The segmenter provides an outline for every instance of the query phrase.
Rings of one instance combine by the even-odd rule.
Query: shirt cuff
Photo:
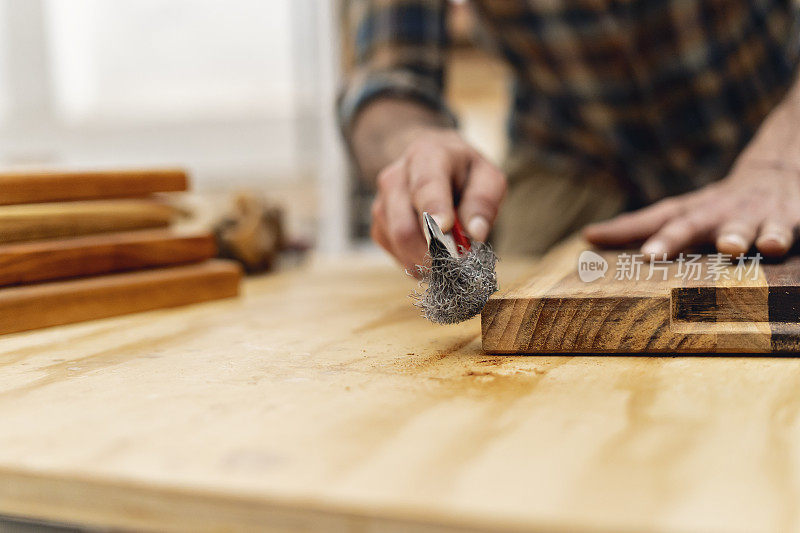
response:
[[[444,102],[439,84],[427,77],[405,71],[392,71],[379,73],[357,74],[352,77],[349,84],[340,92],[338,100],[338,116],[340,125],[347,139],[355,118],[365,105],[375,98],[389,96],[405,98],[414,100],[428,107],[438,113],[441,117],[444,125],[455,128],[459,125],[456,117]]]

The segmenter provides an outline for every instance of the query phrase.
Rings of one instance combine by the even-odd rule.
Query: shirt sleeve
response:
[[[346,137],[358,112],[372,99],[382,96],[394,96],[413,99],[440,113],[445,123],[456,126],[456,118],[445,104],[443,96],[445,51],[447,44],[445,20],[447,0],[347,0],[346,14],[349,28],[355,34],[350,38],[354,68],[339,94],[338,103],[339,120]]]

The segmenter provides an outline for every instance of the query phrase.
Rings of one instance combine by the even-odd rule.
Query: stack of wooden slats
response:
[[[241,271],[237,263],[215,259],[216,249],[213,236],[205,233],[181,233],[170,227],[177,214],[177,210],[157,197],[159,193],[187,190],[187,174],[178,168],[158,170],[67,172],[0,172],[0,334],[10,333],[234,296],[238,293]]]

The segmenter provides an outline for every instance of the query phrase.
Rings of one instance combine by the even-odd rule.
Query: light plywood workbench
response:
[[[120,528],[195,531],[365,531],[374,532],[483,530],[600,531],[788,531],[800,529],[800,359],[759,357],[494,356],[481,353],[479,320],[448,328],[424,323],[406,297],[415,286],[384,260],[352,258],[335,262],[318,260],[308,268],[247,281],[242,299],[118,318],[0,338],[0,514]],[[499,273],[504,284],[524,269],[507,260]]]

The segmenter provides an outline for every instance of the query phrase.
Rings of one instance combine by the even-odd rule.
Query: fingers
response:
[[[386,223],[384,213],[384,207],[380,197],[376,197],[372,204],[371,213],[372,224],[370,230],[370,235],[374,242],[375,242],[385,250],[390,253],[392,252],[391,246],[386,231]]]
[[[760,252],[767,256],[779,257],[785,255],[791,247],[794,241],[794,226],[784,221],[774,220],[767,220],[762,223],[756,242],[756,246]]]
[[[665,254],[672,257],[692,246],[715,242],[718,252],[735,256],[749,252],[754,245],[764,256],[782,256],[788,253],[794,244],[800,218],[800,181],[795,173],[772,170],[766,176],[761,168],[753,169],[738,165],[732,174],[723,180],[692,193],[664,200],[637,212],[621,215],[610,221],[592,225],[584,229],[584,236],[592,243],[603,246],[627,246],[643,240],[642,254],[660,257]]]
[[[463,174],[466,170],[467,162],[464,157],[457,153],[443,149],[427,149],[422,153],[412,153],[407,160],[409,186],[413,205],[419,215],[427,211],[436,221],[444,233],[452,228],[455,217],[455,212],[453,202],[453,181],[458,174]]]
[[[438,132],[427,134],[413,142],[397,161],[382,171],[378,177],[378,190],[372,209],[372,222],[371,235],[374,241],[395,256],[408,271],[417,274],[415,266],[423,263],[427,247],[422,229],[421,216],[424,212],[431,213],[444,233],[450,231],[456,219],[454,191],[460,191],[459,216],[470,236],[481,241],[487,238],[506,190],[506,181],[502,173],[467,144],[454,132]]]
[[[788,253],[794,242],[794,225],[784,220],[776,219],[770,219],[759,223],[753,220],[739,220],[728,222],[720,229],[716,244],[718,251],[733,255],[743,254],[749,251],[755,241],[756,248],[766,256],[779,257]]]
[[[478,155],[472,161],[467,179],[462,192],[458,211],[459,217],[464,224],[468,234],[474,239],[480,241],[486,240],[497,216],[499,208],[506,193],[507,187],[506,179],[502,172],[487,160]]]
[[[746,253],[751,247],[756,237],[759,228],[759,224],[758,220],[750,219],[734,219],[723,224],[717,233],[716,244],[717,250],[722,253],[736,255]]]
[[[677,198],[669,198],[634,212],[620,215],[608,221],[589,225],[584,230],[584,237],[591,243],[601,246],[622,246],[639,242],[653,235],[672,219],[682,214],[685,209],[685,201]]]
[[[796,225],[784,219],[770,219],[760,223],[751,218],[729,220],[720,224],[720,216],[711,211],[705,214],[697,213],[671,220],[642,246],[642,253],[648,255],[654,254],[659,257],[666,253],[668,257],[672,257],[693,245],[709,240],[708,237],[714,233],[714,228],[718,226],[716,242],[717,250],[722,253],[736,255],[747,253],[755,242],[756,248],[766,256],[779,257],[787,254],[794,243],[794,230]]]
[[[719,223],[719,216],[712,211],[702,212],[699,211],[675,218],[668,222],[643,244],[641,251],[647,256],[663,257],[666,253],[666,257],[674,257],[680,252],[695,244],[708,240],[714,229]]]
[[[426,244],[417,213],[412,203],[405,172],[405,166],[402,162],[391,166],[381,173],[378,184],[380,200],[378,204],[382,214],[377,217],[381,227],[372,230],[377,242],[390,250],[407,271],[414,273],[416,265],[422,264],[426,248]]]

